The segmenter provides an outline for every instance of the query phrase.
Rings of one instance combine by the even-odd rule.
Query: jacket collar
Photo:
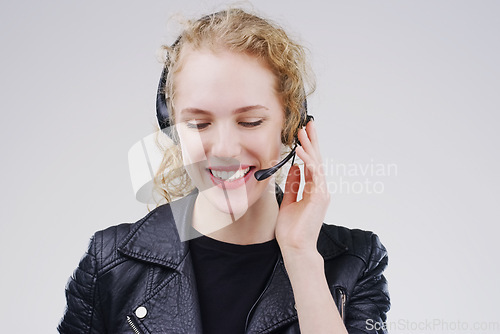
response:
[[[174,269],[176,269],[183,260],[188,252],[189,246],[186,241],[200,235],[191,226],[191,217],[197,193],[193,192],[185,197],[171,203],[159,206],[153,210],[142,219],[135,223],[127,236],[118,246],[118,251],[129,257]]]
[[[194,205],[198,192],[194,191],[184,197],[171,203],[159,206],[153,210],[141,220],[134,224],[130,232],[124,240],[119,244],[118,249],[120,252],[130,257],[175,269],[182,261],[186,255],[189,249],[188,240],[201,236],[191,225],[191,221]],[[345,252],[348,248],[337,237],[324,228],[321,228],[317,244],[318,250],[325,260],[329,260]]]

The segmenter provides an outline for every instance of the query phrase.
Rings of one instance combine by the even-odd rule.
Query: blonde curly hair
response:
[[[182,56],[187,44],[192,51],[207,48],[216,51],[221,49],[248,54],[256,57],[264,61],[275,75],[277,80],[277,93],[282,102],[285,115],[281,135],[281,141],[284,146],[283,155],[293,144],[300,123],[306,97],[314,91],[315,87],[314,78],[306,60],[305,48],[292,40],[281,27],[269,20],[238,8],[232,8],[205,16],[197,20],[188,20],[184,29],[174,44],[170,46],[163,46],[166,56],[164,65],[168,71],[168,75],[166,79],[165,91],[171,124],[175,124],[175,76],[182,68]],[[183,197],[193,189],[188,175],[183,166],[181,152],[179,145],[166,145],[159,143],[164,152],[163,160],[154,179],[156,189],[168,203],[176,198]],[[173,126],[172,134],[174,141],[179,142],[178,136]]]

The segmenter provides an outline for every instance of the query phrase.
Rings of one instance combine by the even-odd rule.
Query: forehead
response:
[[[263,61],[252,55],[224,50],[215,51],[205,48],[197,50],[186,48],[182,53],[179,66],[173,78],[175,104],[178,108],[180,103],[185,107],[208,107],[213,104],[219,107],[223,104],[233,108],[237,108],[243,105],[262,105],[275,103],[278,98],[276,91],[277,78]]]

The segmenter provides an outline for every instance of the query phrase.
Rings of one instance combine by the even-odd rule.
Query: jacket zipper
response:
[[[136,334],[141,334],[141,333],[137,327],[134,323],[131,317],[129,316],[126,317],[127,321],[127,322],[134,332]]]
[[[251,315],[253,313],[254,309],[264,294],[268,288],[274,275],[279,262],[281,257],[281,255],[279,255],[274,267],[271,275],[267,282],[265,287],[264,289],[258,298],[252,306],[247,316],[245,324],[245,334],[246,332],[248,327],[248,323]]]
[[[340,304],[339,309],[341,318],[344,323],[345,319],[345,309],[346,299],[346,295],[342,288],[338,287],[340,288],[336,288],[336,289],[340,295]]]

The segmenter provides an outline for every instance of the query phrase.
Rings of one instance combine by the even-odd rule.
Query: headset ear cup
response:
[[[158,86],[156,100],[156,113],[158,124],[163,133],[164,133],[170,138],[177,144],[176,136],[174,136],[172,125],[170,119],[168,104],[165,91],[167,75],[168,75],[168,71],[167,67],[164,67],[162,72]]]
[[[301,117],[298,129],[299,130],[307,125],[307,124],[310,120],[314,120],[314,118],[312,115],[308,115],[307,106],[307,99],[304,99],[304,100],[301,111]],[[298,131],[296,137],[295,135],[295,140],[296,144],[301,145],[299,140],[298,139]]]
[[[165,95],[166,77],[168,71],[166,67],[164,67],[160,79],[158,86],[156,98],[156,113],[159,126],[162,130],[170,126],[169,114],[168,107]]]

